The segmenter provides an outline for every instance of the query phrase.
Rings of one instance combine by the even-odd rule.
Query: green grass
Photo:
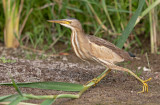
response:
[[[25,0],[23,10],[21,16],[20,23],[25,19],[26,13],[27,15],[32,7],[34,9],[28,18],[21,36],[20,40],[21,45],[28,47],[28,45],[31,49],[45,51],[51,51],[57,53],[54,47],[57,42],[61,42],[65,43],[70,47],[61,51],[69,50],[71,45],[70,40],[70,36],[71,32],[69,29],[59,25],[60,24],[52,24],[47,22],[47,20],[56,19],[73,18],[77,18],[81,22],[86,34],[92,34],[96,36],[101,37],[108,39],[113,42],[117,42],[118,38],[116,34],[122,34],[120,45],[121,48],[132,30],[134,34],[134,39],[130,41],[130,46],[136,43],[140,46],[142,46],[141,40],[139,39],[139,35],[136,30],[140,27],[133,29],[135,24],[137,16],[129,17],[136,12],[138,5],[143,2],[141,0],[138,4],[138,0],[134,0],[131,2],[122,0],[118,2],[118,0],[100,0],[102,1],[96,0],[64,0],[60,2],[61,0],[54,1],[48,0],[38,1],[40,0]],[[69,89],[73,90],[78,88],[79,93],[75,95],[71,94],[48,95],[44,95],[38,96],[31,94],[23,94],[19,88],[20,86],[25,84],[16,84],[12,78],[13,85],[19,95],[15,95],[3,96],[0,97],[0,101],[9,101],[12,103],[9,105],[14,105],[18,103],[23,100],[34,99],[46,99],[42,104],[43,105],[55,102],[53,99],[64,98],[79,98],[82,94],[84,92],[88,89],[95,84],[92,80],[88,85],[79,85],[67,83],[62,83],[54,82],[50,88],[51,83],[44,82],[46,84],[40,83],[29,83],[27,87],[38,88],[46,88],[48,83],[49,88],[46,89],[51,89],[66,91]],[[141,25],[143,23],[144,33],[148,35],[148,30],[149,24],[147,24],[148,20],[148,17],[143,17],[145,19],[141,20]],[[4,29],[4,16],[3,12],[0,12],[0,29]],[[26,58],[30,59],[34,59],[38,55],[34,54],[26,54]],[[3,63],[11,63],[11,60],[6,60],[8,59],[2,57],[0,60]],[[0,33],[0,41],[3,41],[3,30]],[[142,70],[140,71],[137,70],[136,73],[140,77]],[[147,10],[147,5],[143,6],[142,11]],[[2,1],[0,1],[0,8],[2,11]],[[40,56],[44,59],[45,59],[45,56]],[[131,23],[129,21],[131,17]],[[125,27],[131,27],[130,29]],[[96,78],[100,78],[101,75]],[[0,85],[6,85],[1,83]],[[144,38],[149,36],[144,36]],[[102,74],[106,72],[105,70]],[[11,83],[7,85],[12,85]],[[159,7],[158,10],[159,12]],[[126,62],[129,63],[131,62]]]
[[[90,87],[95,86],[96,83],[94,81],[90,81],[86,84],[85,85],[72,83],[58,82],[38,82],[22,83],[16,83],[12,77],[11,76],[12,82],[13,83],[0,83],[0,85],[13,86],[17,92],[19,94],[13,94],[5,96],[0,96],[0,102],[9,102],[9,105],[16,105],[22,101],[27,100],[35,99],[44,100],[41,104],[42,105],[49,105],[53,103],[56,99],[61,98],[70,98],[75,99],[80,98],[83,93],[90,88]],[[75,94],[64,94],[48,95],[38,95],[23,93],[22,92],[19,87],[23,87],[36,88],[43,89],[58,90],[62,91],[79,92]],[[100,79],[108,70],[107,68],[102,74],[97,77],[97,79]]]
[[[52,24],[47,22],[47,20],[54,19],[73,18],[77,18],[81,22],[86,34],[91,34],[108,39],[112,42],[116,43],[118,37],[115,35],[111,35],[114,34],[121,34],[131,18],[130,15],[134,14],[138,6],[138,0],[133,0],[131,3],[131,11],[129,5],[130,2],[128,1],[106,0],[108,1],[102,0],[103,1],[95,0],[63,0],[62,2],[47,0],[40,1],[38,0],[25,0],[23,10],[21,16],[20,22],[21,22],[25,19],[26,13],[27,15],[32,7],[33,9],[32,13],[29,16],[22,33],[21,39],[24,39],[21,43],[21,45],[27,46],[31,45],[30,47],[34,49],[38,49],[46,51],[46,50],[50,49],[56,53],[54,47],[54,46],[57,42],[61,42],[66,43],[70,48],[70,37],[71,31],[68,29],[64,27],[57,24],[55,25]],[[141,24],[146,24],[144,25],[143,26],[145,35],[149,35],[148,26],[149,28],[148,20],[149,22],[147,15],[142,21],[141,19]],[[0,29],[4,29],[4,16],[3,12],[0,12]],[[141,45],[139,37],[140,33],[138,35],[136,34],[133,40],[129,40],[134,42],[138,43],[138,46],[142,46]],[[96,18],[97,16],[100,21],[109,31],[106,31],[95,18]],[[3,41],[3,31],[1,31],[0,34],[0,40]],[[138,30],[143,27],[137,27],[139,28],[135,28],[132,32],[138,32],[135,30]],[[0,9],[3,10],[2,5],[2,1],[0,1]],[[147,9],[147,5],[145,3],[143,10]],[[131,46],[135,44],[133,42],[133,44]],[[159,12],[159,7],[158,10]]]
[[[15,60],[7,59],[4,57],[0,57],[0,63],[15,63],[17,61]]]
[[[142,68],[138,70],[138,69],[137,67],[136,72],[135,74],[139,77],[140,77],[143,71],[143,68]]]

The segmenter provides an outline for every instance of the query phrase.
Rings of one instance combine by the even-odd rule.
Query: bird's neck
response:
[[[72,29],[71,41],[73,41],[79,44],[82,43],[86,43],[88,41],[84,32],[82,29]]]
[[[83,30],[80,30],[72,29],[71,42],[73,49],[77,56],[82,59],[86,59],[86,58],[83,53],[85,48],[86,49],[89,47],[86,47],[90,44],[88,44],[89,42],[87,38],[87,36],[85,36],[85,34]]]

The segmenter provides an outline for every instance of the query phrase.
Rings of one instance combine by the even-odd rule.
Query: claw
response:
[[[97,85],[95,84],[98,84],[100,80],[96,78],[95,78],[91,81],[95,83],[94,87],[95,86]]]
[[[143,81],[146,82],[147,82],[151,80],[153,78],[148,78],[150,79]]]
[[[150,81],[152,78],[147,79],[149,80],[142,81],[143,85],[143,90],[137,93],[149,92],[148,91],[148,86],[146,82]]]
[[[86,85],[90,83],[90,82],[94,82],[95,83],[94,86],[96,86],[96,83],[97,85],[100,80],[96,78],[95,78],[91,80],[86,83]]]

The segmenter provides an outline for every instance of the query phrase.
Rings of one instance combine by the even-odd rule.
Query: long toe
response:
[[[149,78],[149,79],[142,81],[143,85],[143,90],[137,93],[149,92],[148,91],[148,84],[146,82],[150,81],[152,78]]]
[[[150,78],[146,80],[143,82],[145,83],[151,80],[153,78]]]

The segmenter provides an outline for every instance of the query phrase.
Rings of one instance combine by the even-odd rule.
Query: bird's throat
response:
[[[82,59],[85,59],[86,57],[84,54],[83,48],[85,47],[84,44],[87,45],[88,41],[87,43],[88,40],[87,40],[85,35],[83,31],[78,31],[80,30],[76,31],[78,30],[72,30],[71,41],[73,49],[77,56]]]

